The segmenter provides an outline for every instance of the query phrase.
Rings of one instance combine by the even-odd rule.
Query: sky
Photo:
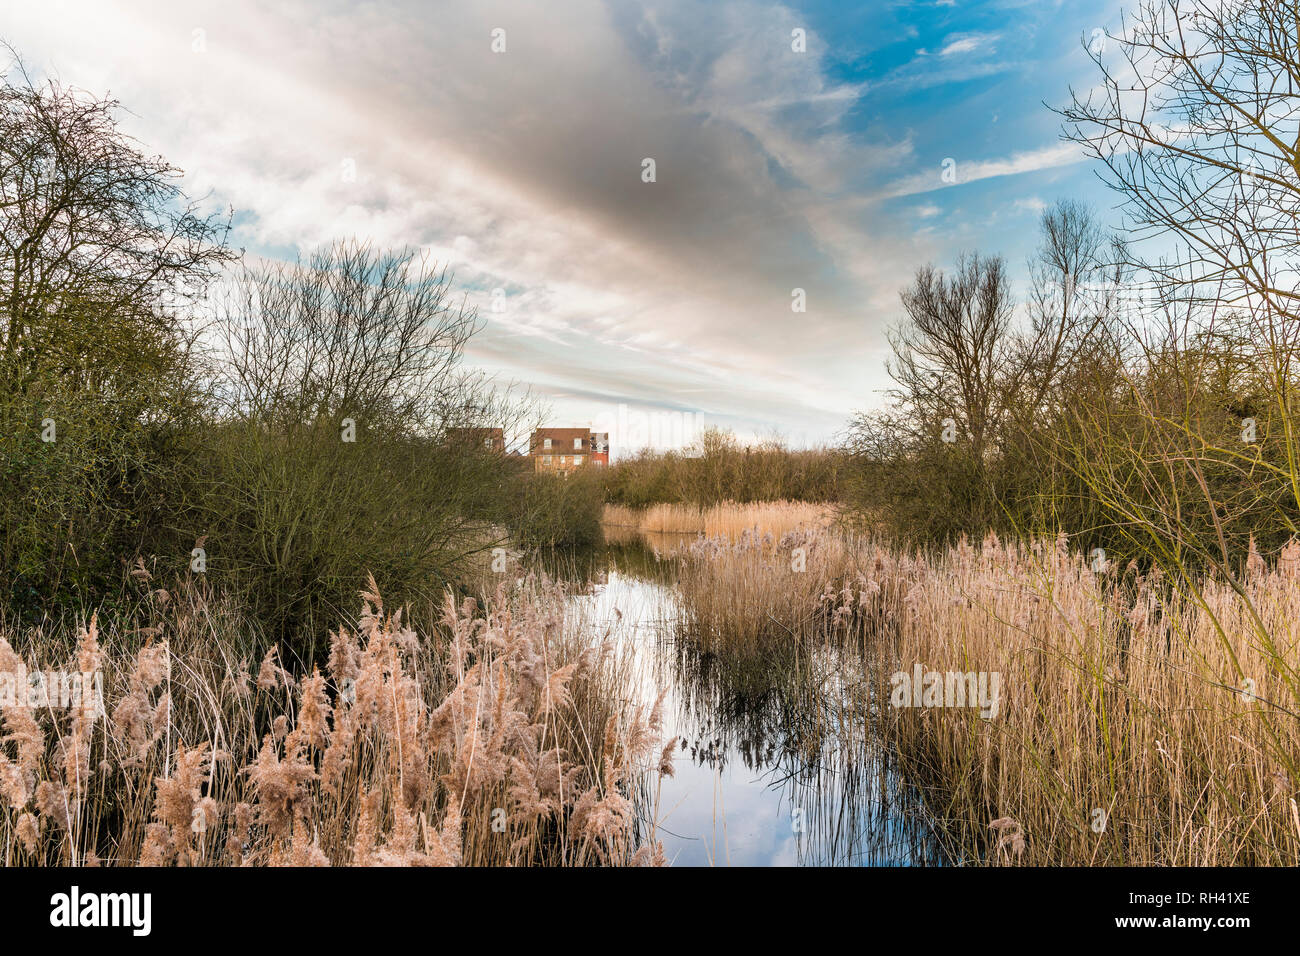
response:
[[[887,329],[902,318],[899,293],[920,265],[949,266],[963,250],[1003,254],[1022,284],[1042,210],[1060,197],[1082,198],[1114,226],[1116,201],[1075,146],[1061,142],[1057,108],[1098,79],[1084,46],[1101,30],[1118,31],[1126,0],[767,3],[762,0],[498,2],[170,0],[0,0],[0,32],[35,72],[123,103],[122,128],[184,171],[186,192],[236,212],[232,244],[256,256],[290,260],[341,236],[418,249],[446,266],[483,323],[466,360],[548,403],[548,424],[610,430],[615,455],[641,445],[682,445],[708,426],[728,427],[744,440],[778,437],[797,447],[833,442],[853,411],[879,407],[886,399]]]

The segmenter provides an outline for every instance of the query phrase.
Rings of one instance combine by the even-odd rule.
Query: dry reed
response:
[[[777,539],[698,543],[685,550],[680,589],[697,639],[716,655],[755,659],[849,635],[859,641],[872,667],[874,710],[904,779],[924,801],[954,859],[983,863],[1153,865],[1294,865],[1300,862],[1300,768],[1300,713],[1296,690],[1297,635],[1293,622],[1300,618],[1300,547],[1291,546],[1271,569],[1254,556],[1241,595],[1226,581],[1172,583],[1135,567],[1098,570],[1061,541],[1003,544],[991,535],[979,549],[964,544],[933,556],[903,554],[815,529]],[[919,665],[926,671],[999,674],[1001,695],[996,716],[986,719],[972,706],[892,707],[890,677]]]
[[[702,534],[709,538],[722,537],[735,542],[746,532],[779,536],[798,529],[828,526],[833,519],[833,511],[825,504],[781,500],[746,504],[726,503],[703,509],[689,504],[656,504],[644,509],[634,509],[616,505],[605,505],[604,523],[619,527],[632,527],[646,534]]]
[[[614,705],[633,696],[613,644],[566,620],[561,588],[530,577],[510,592],[499,591],[485,607],[446,600],[442,631],[423,640],[404,624],[402,611],[386,609],[371,583],[355,625],[335,631],[326,670],[293,674],[273,649],[258,666],[233,651],[248,624],[228,602],[208,597],[198,585],[146,592],[144,626],[102,632],[95,618],[75,636],[35,632],[0,636],[0,679],[42,666],[103,673],[105,713],[25,699],[2,710],[0,848],[5,865],[607,865],[663,863],[659,844],[638,845],[635,795],[662,767],[661,715],[655,702]],[[147,570],[136,577],[147,590]]]

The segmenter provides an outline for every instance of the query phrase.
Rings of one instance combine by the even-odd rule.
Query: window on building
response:
[[[552,456],[547,455],[543,457],[543,465],[552,465]]]
[[[582,448],[583,439],[580,437],[575,437],[573,441],[574,442],[573,447],[576,451]]]
[[[551,449],[552,445],[552,440],[549,438],[545,438],[543,444],[544,449]]]
[[[573,464],[576,466],[581,466],[583,462],[583,455],[574,455],[573,458]]]
[[[559,464],[564,467],[567,463],[567,456],[561,455],[559,459]]]

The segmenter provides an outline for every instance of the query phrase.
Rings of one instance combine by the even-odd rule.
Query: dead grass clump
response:
[[[790,531],[828,526],[833,519],[833,512],[827,505],[794,501],[772,501],[746,504],[728,502],[708,508],[679,503],[657,504],[644,509],[634,509],[616,505],[605,505],[604,523],[617,527],[631,527],[647,534],[702,534],[708,537],[723,537],[730,541],[739,541],[743,534],[771,534],[779,538]]]
[[[80,864],[96,861],[118,865],[616,865],[663,860],[661,847],[637,845],[633,797],[649,774],[663,773],[658,711],[646,705],[615,706],[631,697],[611,646],[566,623],[558,587],[531,579],[512,591],[499,591],[483,609],[473,601],[445,603],[442,632],[422,640],[405,624],[401,610],[387,610],[371,583],[355,627],[341,627],[333,636],[327,670],[296,678],[273,649],[252,680],[246,659],[236,660],[238,612],[191,587],[154,612],[146,641],[119,625],[101,650],[96,621],[70,649],[76,665],[102,671],[109,720],[55,706],[3,708],[0,753],[0,841],[7,865]],[[37,670],[37,635],[12,636],[24,654],[0,637],[0,675]]]
[[[905,781],[923,796],[953,858],[972,862],[1071,865],[1296,865],[1300,860],[1300,684],[1297,679],[1300,578],[1293,572],[1300,546],[1288,547],[1272,569],[1261,555],[1251,555],[1243,581],[1167,580],[1157,571],[1100,566],[1059,540],[1003,543],[991,534],[978,548],[965,543],[932,555],[905,555],[822,528],[789,535],[700,541],[681,552],[680,591],[694,637],[713,655],[761,662],[783,648],[807,648],[852,636],[870,665],[872,717],[890,745]],[[908,707],[892,705],[892,676],[923,672],[998,676],[997,714],[939,699]]]
[[[991,537],[979,551],[961,544],[933,561],[932,572],[917,579],[896,611],[898,624],[890,636],[898,669],[1000,673],[1001,698],[996,717],[986,720],[972,707],[888,709],[887,731],[911,779],[927,791],[952,828],[956,850],[964,858],[1034,864],[1186,865],[1295,865],[1300,859],[1300,824],[1295,807],[1300,775],[1300,722],[1294,680],[1297,640],[1292,623],[1300,609],[1300,586],[1281,569],[1265,575],[1256,565],[1243,596],[1222,580],[1174,584],[1135,568],[1094,570],[1092,562],[1059,541],[1004,544]],[[890,693],[883,673],[877,694]]]

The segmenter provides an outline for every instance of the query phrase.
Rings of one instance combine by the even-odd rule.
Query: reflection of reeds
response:
[[[675,558],[666,559],[635,536],[610,547],[600,556],[600,571],[554,564],[578,589],[578,619],[596,609],[604,588],[587,588],[587,581],[605,581],[616,589],[602,599],[603,617],[616,622],[613,638],[636,643],[640,650],[637,682],[644,688],[673,687],[677,758],[723,773],[734,769],[747,783],[780,791],[792,847],[798,862],[828,864],[940,862],[934,841],[917,819],[919,804],[902,793],[897,778],[886,770],[886,753],[871,722],[879,720],[870,700],[870,666],[864,651],[862,622],[876,612],[874,591],[865,595],[862,613],[855,618],[829,610],[816,614],[823,624],[812,641],[777,626],[772,640],[749,647],[727,640],[701,640],[701,629],[689,609],[698,606],[703,589],[731,586],[725,568],[739,569],[751,577],[769,561],[789,563],[792,550],[810,543],[808,535],[798,533],[777,538],[749,533],[733,546],[717,540],[676,545]],[[641,837],[652,841],[662,834],[654,828],[661,808],[658,779],[647,775],[640,791]],[[843,545],[816,541],[810,568],[826,568],[826,553]],[[726,831],[726,806],[714,803],[716,829]],[[728,862],[723,845],[709,849],[714,863]],[[615,582],[614,573],[638,581],[633,588]],[[724,576],[705,578],[700,561]],[[820,590],[815,596],[818,607],[830,601]]]
[[[848,641],[797,649],[791,641],[758,657],[705,651],[687,635],[661,656],[656,681],[677,687],[680,726],[708,727],[704,738],[683,738],[681,758],[717,768],[738,759],[748,775],[783,793],[782,826],[790,826],[798,862],[805,865],[934,865],[943,861],[915,800],[904,794],[896,774],[890,770],[871,699],[869,668],[861,648]]]
[[[793,821],[798,810],[797,852],[800,865],[941,865],[945,859],[934,838],[933,829],[921,806],[905,790],[880,741],[857,741],[836,739],[815,761],[795,763],[787,770],[785,760],[774,765],[768,774],[772,786],[783,786]]]

